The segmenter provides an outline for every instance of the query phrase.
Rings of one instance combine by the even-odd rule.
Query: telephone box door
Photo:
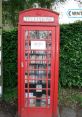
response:
[[[21,81],[20,85],[21,89],[21,116],[24,117],[52,117],[53,115],[53,107],[54,99],[52,98],[56,98],[54,96],[54,74],[55,62],[54,64],[55,58],[55,27],[51,27],[27,26],[22,26],[21,29],[21,67]]]

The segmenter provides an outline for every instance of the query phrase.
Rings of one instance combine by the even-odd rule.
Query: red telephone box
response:
[[[58,109],[58,81],[59,57],[59,27],[58,18],[59,14],[55,12],[51,11],[47,9],[39,9],[35,8],[37,9],[31,9],[20,12],[19,17],[18,37],[18,111],[19,117],[58,117],[57,111]]]

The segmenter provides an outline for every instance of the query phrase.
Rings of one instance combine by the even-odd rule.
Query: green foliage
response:
[[[61,86],[70,87],[82,87],[82,53],[81,55],[82,49],[82,22],[80,22],[76,23],[67,25],[62,25],[61,28],[61,37],[60,46],[61,44],[60,53],[60,82]],[[4,91],[8,90],[6,89],[11,89],[17,87],[17,29],[10,31],[3,31],[3,77]]]
[[[60,57],[60,82],[62,86],[69,86],[82,87],[82,22],[80,22],[76,23],[67,25],[62,25],[61,28],[61,42]]]
[[[17,26],[18,18],[19,11],[24,10],[26,2],[25,1],[27,0],[7,0],[9,1],[4,1],[2,2],[3,8],[3,22],[4,26],[6,24],[13,25],[11,26],[16,27]]]
[[[35,7],[37,7],[33,4],[37,3],[38,5],[38,7],[45,8],[49,8],[50,9],[53,3],[56,4],[60,2],[64,2],[67,0],[6,0],[8,1],[3,1],[3,24],[6,25],[6,24],[9,25],[13,25],[11,26],[16,27],[18,22],[18,16],[19,12],[25,9],[27,9]]]
[[[3,87],[5,92],[6,88],[10,88],[11,89],[17,86],[17,29],[16,29],[14,30],[13,30],[9,32],[7,32],[3,31],[3,38],[2,36],[3,40]]]
[[[4,91],[2,99],[5,100],[5,101],[11,103],[9,102],[13,102],[16,101],[17,97],[17,88],[10,88],[12,89],[8,88],[6,89],[4,90],[6,91]]]

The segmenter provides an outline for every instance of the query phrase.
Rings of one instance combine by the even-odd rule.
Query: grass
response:
[[[61,105],[71,107],[75,109],[75,108],[80,107],[82,108],[82,91],[80,89],[76,89],[70,88],[71,89],[66,88],[68,89],[61,88],[60,90],[59,88],[59,105]]]

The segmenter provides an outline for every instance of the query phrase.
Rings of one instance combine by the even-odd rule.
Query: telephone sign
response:
[[[26,17],[26,15],[23,19],[24,21],[29,22],[54,22],[54,17]]]
[[[50,10],[46,9],[42,9],[36,8],[35,9],[31,9],[20,12],[19,17],[18,36],[18,113],[19,117],[58,117],[58,111],[57,113],[58,107],[58,79],[59,59],[59,27],[58,18],[59,14]]]

